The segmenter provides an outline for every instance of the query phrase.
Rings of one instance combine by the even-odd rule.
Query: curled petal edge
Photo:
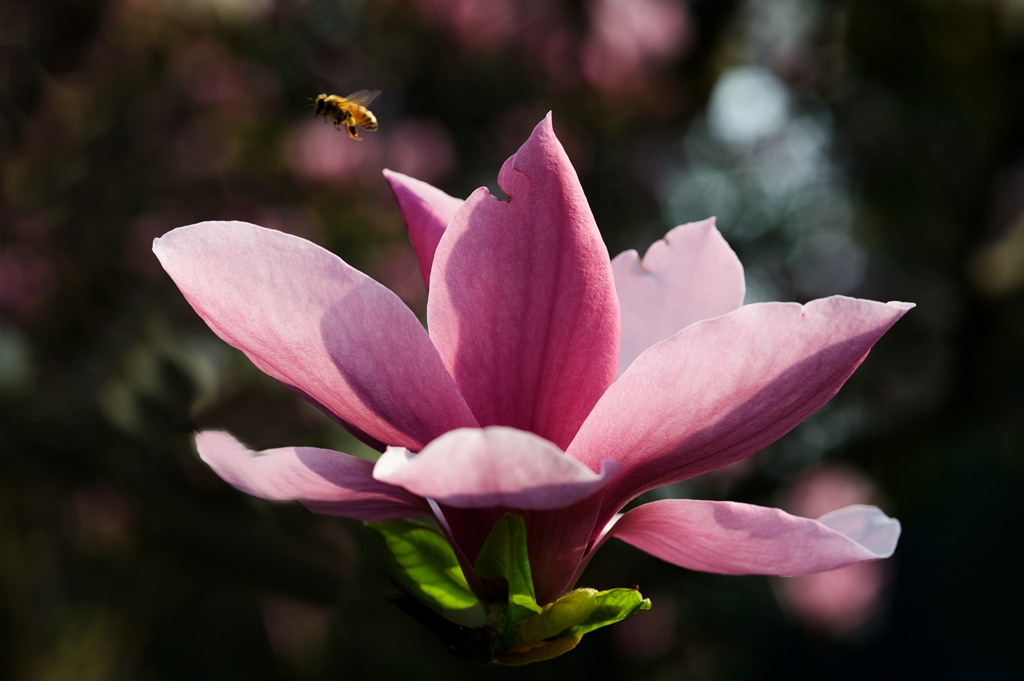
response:
[[[886,558],[894,552],[901,530],[900,523],[873,506],[851,506],[830,513],[817,520],[794,516],[777,509],[731,502],[674,499],[652,502],[635,508],[620,516],[606,530],[591,553],[609,537],[613,536],[668,562],[694,570],[732,575],[751,574],[790,576],[822,572],[861,562]]]
[[[532,433],[502,426],[480,429],[460,429],[449,432],[429,444],[417,455],[404,448],[390,447],[379,460],[373,472],[376,480],[401,487],[416,495],[456,508],[512,508],[528,510],[547,510],[568,507],[603,489],[619,473],[620,465],[610,460],[602,462],[600,473],[595,473],[585,465],[567,456],[554,444]]]
[[[363,521],[399,519],[425,515],[430,511],[424,500],[400,488],[375,480],[372,475],[373,462],[339,452],[311,447],[286,447],[257,452],[249,449],[227,433],[218,431],[206,431],[196,434],[196,446],[200,457],[225,481],[240,491],[263,499],[275,501],[296,500],[317,513],[346,517]]]

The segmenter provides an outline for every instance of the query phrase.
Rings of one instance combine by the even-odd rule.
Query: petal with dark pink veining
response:
[[[225,432],[207,431],[196,435],[196,445],[201,458],[222,478],[237,489],[251,495],[270,500],[294,500],[302,503],[314,512],[357,519],[364,521],[397,519],[430,514],[424,500],[400,488],[373,479],[373,462],[335,451],[309,447],[287,447],[258,452],[251,451]]]
[[[418,449],[446,431],[477,424],[416,316],[390,291],[315,244],[294,236],[241,222],[211,222],[179,228],[154,241],[154,252],[195,310],[222,339],[245,353],[262,371],[311,398],[363,434],[383,443]]]
[[[844,508],[815,520],[789,515],[781,510],[731,502],[691,500],[661,500],[638,506],[620,517],[607,533],[670,563],[696,570],[726,574],[803,575],[830,570],[865,561],[890,557],[895,549],[900,533],[900,524],[875,507],[857,506]]]
[[[745,289],[743,270],[738,258],[715,227],[715,218],[676,227],[649,248],[641,261],[636,251],[631,250],[621,253],[613,259],[612,266],[621,314],[621,347],[619,361],[619,375],[648,347],[670,337],[693,322],[720,316],[742,306]]]
[[[419,263],[424,281],[429,291],[431,267],[437,246],[448,224],[465,201],[451,196],[427,183],[385,168],[383,172],[397,200]]]
[[[610,514],[643,491],[708,472],[756,452],[782,436],[829,400],[859,365],[877,340],[913,305],[902,303],[886,304],[843,297],[834,297],[801,304],[769,303],[749,305],[721,317],[692,324],[668,340],[656,344],[643,353],[602,397],[566,453],[596,469],[599,462],[609,458],[623,463],[623,471],[607,490],[605,511]]]
[[[454,217],[440,240],[433,263],[427,319],[431,338],[481,426],[504,425],[536,433],[564,449],[603,392],[615,377],[619,345],[619,312],[608,255],[575,172],[553,132],[550,115],[536,127],[530,139],[502,167],[498,181],[510,200],[500,201],[483,188],[476,191]]]

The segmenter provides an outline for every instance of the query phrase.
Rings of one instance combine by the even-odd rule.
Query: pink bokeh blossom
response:
[[[364,135],[361,142],[352,142],[343,146],[338,142],[350,142],[346,139],[340,139],[331,125],[324,125],[323,121],[311,119],[298,125],[293,131],[284,149],[286,163],[294,174],[306,181],[348,183],[357,182],[368,168],[378,168],[382,166],[385,153],[384,142],[376,136]]]
[[[489,0],[483,3],[476,0],[413,0],[411,4],[418,5],[420,12],[428,19],[449,32],[464,46],[474,51],[483,52],[493,51],[502,47],[511,39],[522,24],[519,18],[521,9],[519,0]]]
[[[501,202],[481,187],[464,202],[400,173],[388,172],[428,288],[427,331],[395,294],[308,240],[242,222],[208,222],[176,229],[154,242],[154,252],[196,311],[222,339],[243,351],[260,369],[313,402],[367,444],[385,452],[376,463],[326,449],[293,446],[255,453],[222,431],[197,435],[199,454],[221,477],[244,492],[272,500],[297,499],[316,512],[369,521],[431,515],[449,538],[471,587],[486,601],[505,597],[474,574],[474,561],[495,521],[511,511],[525,520],[529,559],[538,603],[549,603],[576,583],[587,562],[611,536],[682,567],[728,574],[806,574],[890,556],[898,539],[900,525],[873,506],[849,506],[812,521],[774,509],[732,502],[674,499],[649,502],[622,513],[623,506],[648,490],[703,474],[747,457],[785,434],[831,398],[885,333],[912,305],[833,297],[807,302],[745,304],[742,266],[710,220],[676,227],[641,258],[632,250],[610,259],[574,170],[547,117],[502,168],[497,181],[510,200]]]
[[[362,141],[354,143],[318,119],[304,122],[295,127],[285,147],[285,162],[294,174],[305,180],[369,187],[380,184],[376,169],[387,166],[436,182],[449,175],[455,164],[454,142],[445,127],[435,121],[424,119],[408,119],[391,121],[387,137],[371,134],[362,135]]]
[[[30,316],[48,301],[56,287],[55,272],[49,261],[32,249],[20,246],[13,246],[6,248],[0,246],[0,318],[7,316],[22,318]]]
[[[854,634],[884,611],[890,568],[889,564],[878,562],[866,562],[826,572],[789,578],[777,581],[775,591],[783,607],[796,619],[811,631],[837,638]],[[834,465],[804,475],[788,488],[783,499],[783,505],[797,515],[815,517],[848,505],[874,503],[877,495],[870,480],[855,470],[846,466]]]
[[[262,115],[269,115],[270,103],[278,94],[279,85],[271,72],[256,64],[239,57],[220,44],[211,40],[190,45],[174,53],[171,62],[171,71],[180,91],[201,107],[215,107],[224,112],[233,120],[244,120]]]
[[[650,71],[684,54],[692,45],[694,34],[693,22],[685,3],[668,0],[596,0],[589,5],[590,28],[582,49],[581,57],[584,75],[591,84],[601,90],[620,93],[638,87],[648,76]]]

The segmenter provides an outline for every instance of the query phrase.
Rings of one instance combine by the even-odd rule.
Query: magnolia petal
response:
[[[448,224],[465,201],[449,195],[427,183],[385,168],[383,172],[397,200],[419,263],[423,279],[429,290],[430,273],[436,248]]]
[[[881,303],[835,296],[806,304],[766,303],[745,306],[724,316],[694,324],[643,353],[600,400],[567,452],[594,469],[603,458],[622,462],[623,471],[606,493],[606,513],[611,513],[645,490],[708,472],[756,452],[785,434],[831,398],[865,357],[878,338],[913,305],[902,303]]]
[[[567,456],[552,443],[531,433],[504,427],[491,427],[483,429],[461,429],[447,433],[429,444],[418,455],[399,448],[389,448],[376,464],[373,474],[378,481],[402,487],[416,495],[429,498],[445,505],[460,508],[556,509],[571,505],[604,488],[619,470],[615,461],[602,466],[599,474]]]
[[[573,587],[576,582],[578,569],[586,555],[597,519],[602,506],[603,494],[600,492],[569,507],[545,511],[527,511],[523,513],[526,524],[533,578],[538,601],[545,604],[553,600]],[[606,462],[609,469],[615,462]]]
[[[367,521],[399,519],[429,514],[424,500],[401,488],[377,481],[372,476],[373,462],[339,452],[309,447],[289,447],[257,452],[248,449],[226,432],[206,431],[196,435],[196,444],[200,457],[224,480],[240,491],[268,500],[297,500],[315,512]]]
[[[432,340],[481,426],[504,425],[534,432],[564,449],[603,392],[615,377],[619,344],[619,317],[609,257],[575,172],[553,132],[550,115],[536,127],[528,142],[500,169],[499,184],[511,199],[502,202],[481,187],[453,217],[437,248],[432,271],[427,321]]]
[[[440,509],[451,536],[465,554],[475,560],[485,540],[495,525],[506,512],[521,515],[525,523],[531,572],[537,601],[546,604],[564,593],[576,583],[580,566],[587,553],[593,529],[602,505],[603,493],[599,491],[571,505],[548,509],[525,509],[513,507],[483,508],[459,508],[443,504]],[[499,584],[491,597],[500,598],[505,590],[505,584]]]
[[[674,499],[651,502],[635,508],[623,515],[610,529],[609,534],[670,563],[691,569],[722,574],[802,575],[830,570],[865,561],[886,558],[892,555],[900,535],[900,524],[875,507],[860,506],[843,509],[816,520],[789,515],[781,510],[731,502]]]
[[[818,518],[818,522],[850,538],[875,553],[881,558],[886,558],[892,555],[901,532],[901,526],[897,520],[889,518],[876,507],[868,505],[852,505],[826,514]]]
[[[631,250],[621,253],[613,259],[612,266],[621,314],[621,346],[618,370],[620,374],[648,347],[669,337],[694,322],[719,316],[741,307],[745,291],[743,269],[738,258],[715,227],[715,218],[676,227],[649,248],[641,261],[636,251]]]
[[[306,396],[361,433],[380,442],[418,449],[445,431],[477,425],[416,316],[390,291],[321,248],[301,238],[241,222],[209,222],[179,228],[154,241],[154,252],[192,306],[218,336],[242,351],[264,372]]]

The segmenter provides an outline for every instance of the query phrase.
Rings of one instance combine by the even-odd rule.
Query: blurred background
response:
[[[31,681],[132,679],[563,678],[570,672],[625,679],[1020,679],[1024,462],[1024,0],[70,0],[0,5],[0,678]],[[616,541],[603,548],[581,582],[600,589],[638,584],[655,606],[624,623],[590,634],[572,654],[525,670],[466,666],[381,596],[382,573],[359,524],[247,498],[223,483],[195,457],[190,431],[226,427],[254,448],[304,444],[359,451],[343,431],[216,338],[186,304],[149,250],[154,236],[205,219],[245,219],[313,239],[393,289],[418,313],[426,297],[400,215],[380,172],[386,166],[463,197],[482,184],[495,189],[498,169],[549,109],[611,251],[645,248],[675,225],[712,216],[747,268],[748,300],[807,300],[836,293],[919,304],[880,343],[835,400],[768,450],[721,472],[670,488],[666,494],[776,505],[810,517],[850,503],[875,503],[903,522],[904,536],[892,560],[796,580],[704,575],[672,567]],[[310,97],[382,89],[373,107],[381,128],[357,143],[313,116]]]

